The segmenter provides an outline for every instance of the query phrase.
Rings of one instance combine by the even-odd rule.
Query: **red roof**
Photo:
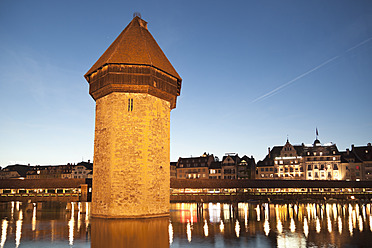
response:
[[[176,78],[180,81],[182,80],[169,61],[147,28],[147,22],[136,16],[121,33],[105,52],[85,75],[86,78],[95,71],[107,64],[121,64],[144,65],[152,66]]]

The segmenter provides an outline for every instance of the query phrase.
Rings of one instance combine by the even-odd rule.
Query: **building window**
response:
[[[128,112],[134,111],[133,110],[133,99],[131,98],[129,99],[128,100]]]

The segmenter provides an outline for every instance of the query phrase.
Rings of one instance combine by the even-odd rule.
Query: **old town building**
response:
[[[240,157],[240,162],[238,163],[237,170],[238,179],[254,179],[255,177],[255,158],[254,160],[253,156],[249,157],[245,155],[241,158]]]
[[[302,146],[294,146],[290,143],[288,138],[286,143],[280,151],[279,156],[274,157],[274,177],[280,179],[298,179],[302,180],[305,179],[303,160],[302,154],[303,148]]]
[[[352,145],[351,149],[346,149],[346,152],[341,152],[341,166],[343,170],[342,177],[345,180],[357,181],[362,180],[372,180],[372,150],[371,143],[368,143],[367,146],[356,146]]]
[[[209,177],[209,168],[212,162],[214,162],[214,157],[215,156],[204,153],[202,156],[198,157],[183,158],[179,158],[179,159],[176,166],[177,174],[177,178],[182,179],[208,179]]]
[[[268,148],[268,154],[263,161],[259,161],[257,164],[256,175],[256,179],[297,179],[299,180],[304,179],[304,167],[302,154],[303,152],[303,146],[301,145],[294,146],[287,140],[284,146],[274,146],[272,149]]]
[[[221,162],[219,161],[213,161],[209,167],[209,179],[221,179],[222,177],[222,169]]]
[[[349,150],[347,148],[345,152],[340,152],[341,156],[341,167],[343,172],[340,177],[344,180],[353,181],[358,181],[362,180],[362,161],[358,158],[354,152]]]
[[[341,164],[341,155],[334,143],[323,144],[323,146],[317,138],[312,145],[303,145],[304,164],[306,171],[306,180],[341,180],[342,171]]]
[[[81,162],[74,166],[73,165],[72,172],[72,178],[92,178],[93,172],[93,163],[91,163],[88,159],[88,162]]]
[[[238,170],[237,169],[239,162],[240,164],[240,159],[238,155],[239,154],[232,153],[228,153],[223,157],[221,167],[222,165],[222,178],[225,179],[237,179]]]
[[[292,146],[287,138],[287,143],[283,146],[275,146],[271,151],[269,147],[268,155],[261,161],[257,162],[256,177],[258,179],[282,179],[315,180],[342,180],[341,154],[338,150],[336,145],[331,143],[325,144],[321,144],[317,138],[312,145],[301,144]]]

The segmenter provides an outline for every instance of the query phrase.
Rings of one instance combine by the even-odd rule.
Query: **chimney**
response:
[[[271,156],[270,151],[270,147],[268,147],[268,151],[269,159]]]
[[[348,156],[350,154],[350,150],[348,148],[346,150]]]
[[[370,148],[371,144],[372,143],[367,143],[367,147],[368,145]]]
[[[352,150],[354,150],[354,144],[351,145]]]

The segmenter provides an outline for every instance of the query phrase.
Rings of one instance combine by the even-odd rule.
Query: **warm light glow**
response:
[[[316,232],[319,233],[320,233],[321,229],[320,221],[318,217],[316,219]]]
[[[353,227],[352,216],[350,212],[349,215],[349,219],[348,223],[349,227],[350,236],[353,236]]]
[[[37,204],[33,203],[33,209],[32,224],[32,231],[35,231],[36,227],[36,205]]]
[[[341,235],[342,233],[342,220],[340,216],[338,218],[338,230]]]
[[[283,230],[283,226],[281,221],[278,217],[277,219],[277,230],[279,234],[281,234]]]
[[[208,237],[209,233],[208,227],[207,220],[204,220],[204,227],[203,225],[204,233],[205,237]]]
[[[309,228],[306,216],[304,219],[304,222],[303,229],[306,239],[308,236],[309,232]]]
[[[332,225],[330,217],[327,217],[327,228],[329,233],[333,232],[332,231]]]
[[[189,221],[187,221],[186,231],[188,242],[191,242],[192,238],[191,225]]]
[[[256,208],[257,217],[257,221],[260,221],[260,208],[258,204]]]
[[[263,225],[264,229],[265,235],[268,236],[270,231],[270,227],[268,219],[265,219],[264,226]]]
[[[11,204],[11,219],[15,218],[14,217],[14,201],[12,201]]]
[[[296,228],[295,223],[293,218],[291,218],[290,226],[290,230],[291,232],[295,232]]]
[[[169,234],[169,244],[171,245],[173,242],[173,227],[171,222],[169,222],[168,230]]]
[[[220,232],[223,233],[224,231],[224,224],[222,220],[221,220],[220,224],[219,228],[220,226]]]
[[[19,213],[19,218],[16,222],[16,227],[15,240],[16,248],[19,247],[22,233],[22,222],[23,216],[22,209]]]
[[[358,220],[359,227],[359,231],[362,232],[363,230],[363,223],[362,216],[359,215]]]
[[[247,233],[248,230],[248,204],[245,204],[244,207],[245,221],[245,229]]]
[[[356,228],[357,220],[356,216],[356,212],[354,209],[352,212],[352,216],[353,228],[355,229]]]
[[[193,223],[193,207],[194,206],[190,205],[190,219],[192,225]]]
[[[335,204],[333,204],[333,218],[336,219],[337,217],[337,205]]]
[[[265,221],[267,219],[268,221],[269,217],[269,204],[265,204]]]
[[[240,225],[238,221],[239,220],[236,220],[235,227],[235,232],[237,237],[239,238],[240,234]]]
[[[3,218],[2,224],[2,228],[1,243],[0,242],[1,248],[3,248],[7,237],[7,235],[8,221],[4,219]]]
[[[74,218],[74,207],[75,203],[73,202],[71,202],[71,217],[68,223],[69,231],[69,245],[73,246],[74,236],[74,223],[75,225]]]
[[[90,213],[89,208],[89,204],[90,203],[86,202],[86,212],[85,219],[86,229],[88,229],[89,223],[89,219]]]
[[[221,219],[221,210],[220,203],[215,204],[211,203],[210,202],[208,207],[210,219],[209,221],[212,223],[219,223]]]
[[[224,220],[229,220],[230,218],[230,205],[228,204],[223,204],[223,210]]]

